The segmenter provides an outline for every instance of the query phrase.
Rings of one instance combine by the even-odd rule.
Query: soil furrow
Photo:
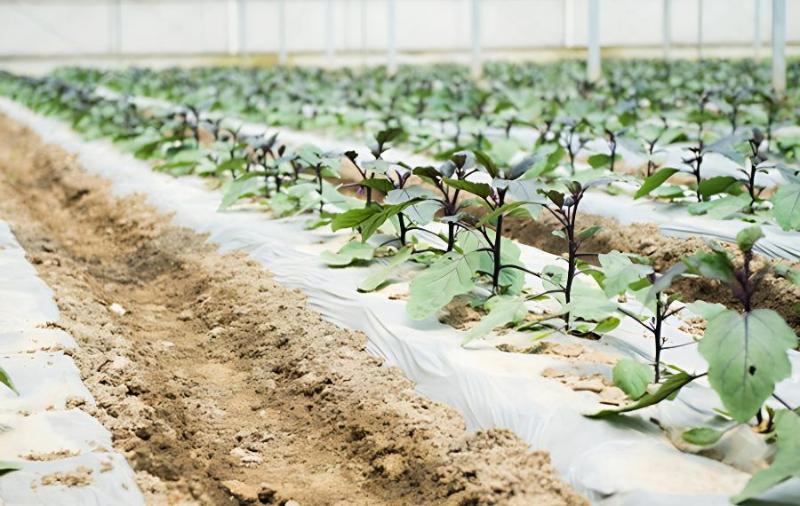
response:
[[[452,410],[416,394],[410,381],[365,352],[365,336],[333,326],[307,307],[303,294],[278,285],[265,270],[242,254],[220,255],[198,234],[176,227],[137,198],[112,198],[106,183],[85,173],[59,148],[43,145],[34,133],[0,116],[0,217],[9,222],[44,280],[53,288],[62,316],[54,325],[70,331],[82,346],[75,358],[98,404],[87,408],[113,432],[115,446],[126,454],[137,473],[137,478],[150,504],[286,504],[291,500],[304,504],[583,504],[587,503],[556,476],[545,453],[531,452],[519,438],[504,429],[468,434],[460,417]]]

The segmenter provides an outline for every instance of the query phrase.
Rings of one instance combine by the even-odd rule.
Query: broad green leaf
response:
[[[12,462],[10,461],[0,460],[0,477],[14,471],[20,470],[22,466],[18,463]]]
[[[470,329],[467,333],[462,343],[464,345],[475,339],[483,336],[487,334],[497,327],[503,326],[511,322],[516,322],[521,320],[527,313],[523,298],[515,297],[500,296],[491,298],[486,304],[490,309],[489,313],[481,319],[479,323]]]
[[[719,441],[725,432],[714,429],[705,427],[696,427],[682,433],[682,439],[691,444],[701,446],[708,446],[714,444]]]
[[[411,186],[407,188],[393,190],[388,193],[384,202],[391,205],[403,204],[416,198],[420,201],[403,210],[404,215],[417,225],[426,225],[432,221],[436,212],[441,208],[441,204],[437,201],[432,200],[434,196],[433,192],[420,186]]]
[[[290,215],[297,209],[298,201],[283,193],[277,193],[268,199],[268,204],[274,215],[278,217],[282,217]]]
[[[19,393],[14,384],[12,380],[6,371],[0,366],[0,382],[11,390],[16,394],[19,395]]]
[[[359,241],[351,241],[346,244],[336,253],[326,251],[321,254],[321,258],[324,263],[330,266],[341,267],[349,265],[357,260],[368,261],[372,259],[374,255],[374,247],[366,243]]]
[[[498,165],[508,165],[511,160],[520,149],[517,141],[512,138],[499,138],[501,139],[494,140],[488,154]]]
[[[600,321],[605,319],[613,313],[617,308],[617,304],[609,300],[605,293],[598,287],[586,281],[581,280],[576,282],[572,287],[570,303],[564,306],[564,311],[569,312],[572,317],[578,317],[586,320],[595,321]]]
[[[742,252],[751,251],[758,240],[764,237],[763,231],[760,226],[754,225],[741,230],[736,236],[736,242]]]
[[[596,169],[610,166],[611,162],[611,156],[606,154],[594,154],[589,157],[587,161],[591,167]]]
[[[599,225],[594,225],[581,230],[577,235],[577,239],[580,241],[584,241],[590,238],[595,235],[602,230],[603,227]]]
[[[480,197],[487,198],[492,192],[491,187],[485,183],[478,183],[456,179],[444,178],[443,181],[449,186],[458,189],[466,191]]]
[[[602,283],[603,290],[608,297],[612,297],[626,292],[631,284],[645,277],[654,271],[651,266],[633,263],[628,256],[616,251],[606,254],[601,254],[598,258],[600,263],[603,268],[604,279]]]
[[[404,247],[398,251],[395,255],[391,257],[387,263],[376,270],[362,282],[358,287],[358,291],[363,292],[371,292],[383,285],[396,268],[410,258],[413,252],[412,247]]]
[[[493,178],[497,176],[499,172],[496,165],[492,159],[489,155],[481,151],[474,151],[473,153],[478,164],[484,167],[487,171]]]
[[[613,369],[613,378],[614,384],[626,393],[630,399],[636,400],[643,396],[646,392],[649,384],[654,381],[654,369],[649,365],[627,358],[623,358],[617,362]]]
[[[709,278],[727,282],[732,278],[734,268],[730,258],[727,254],[722,251],[704,252],[706,251],[698,251],[692,255],[683,259],[684,264],[686,265],[691,273],[698,274]]]
[[[734,177],[728,176],[716,176],[701,181],[698,187],[698,193],[705,199],[713,195],[724,192],[733,184],[737,183],[737,181]]]
[[[381,208],[377,205],[373,205],[368,207],[352,209],[338,215],[334,218],[331,224],[332,231],[349,228],[357,228],[368,219],[381,212]]]
[[[244,175],[226,183],[222,200],[218,208],[218,211],[226,210],[236,202],[244,197],[251,196],[257,193],[261,185],[261,180],[258,178],[259,174],[249,173]]]
[[[796,285],[800,285],[800,269],[792,269],[789,265],[783,264],[778,264],[774,265],[775,273],[779,276],[787,279]]]
[[[800,415],[788,410],[781,410],[775,416],[775,430],[777,437],[777,453],[770,467],[756,473],[750,480],[741,492],[732,498],[733,502],[737,504],[758,496],[780,483],[790,478],[800,476]]]
[[[475,287],[474,276],[479,267],[482,252],[474,251],[467,253],[460,253],[452,250],[436,261],[427,269],[415,277],[410,284],[410,298],[406,307],[409,315],[412,319],[419,320],[434,314],[458,295],[467,293]]]
[[[637,199],[647,195],[660,186],[673,175],[678,172],[678,169],[672,168],[662,168],[647,178],[645,180],[639,190],[635,193],[634,198]]]
[[[732,418],[742,423],[748,422],[762,406],[764,401],[772,394],[776,383],[791,375],[791,365],[786,352],[798,345],[797,337],[794,332],[776,312],[764,308],[743,314],[730,310],[720,313],[708,322],[704,337],[700,340],[698,351],[709,364],[708,379]]]
[[[599,322],[592,330],[593,333],[600,335],[605,334],[614,330],[618,327],[621,322],[620,319],[614,316],[611,316]]]
[[[773,206],[773,214],[778,224],[785,230],[796,230],[800,229],[800,184],[793,184],[780,186],[772,199]]]
[[[686,305],[687,309],[693,313],[698,315],[707,320],[710,320],[714,318],[727,310],[727,309],[724,305],[717,303],[710,303],[703,301],[695,301]]]
[[[485,215],[480,219],[476,225],[478,227],[491,223],[494,223],[500,215],[505,215],[526,204],[523,202],[512,202],[504,205]]]
[[[719,219],[727,219],[749,206],[750,202],[750,197],[746,194],[730,195],[707,201],[690,204],[687,208],[690,214],[699,215],[705,214],[712,218]]]
[[[695,379],[695,377],[683,372],[669,376],[654,393],[647,393],[634,403],[619,408],[602,410],[596,413],[585,415],[590,418],[603,418],[618,414],[633,411],[654,405],[668,398],[672,398],[679,392],[681,388]]]

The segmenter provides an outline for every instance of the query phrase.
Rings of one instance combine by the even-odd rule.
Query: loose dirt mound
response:
[[[82,346],[76,359],[88,386],[97,398],[96,416],[113,432],[116,447],[127,454],[150,504],[285,504],[292,499],[302,504],[587,504],[556,476],[545,453],[529,451],[520,439],[503,429],[468,435],[458,414],[417,394],[403,374],[365,353],[365,336],[335,327],[307,308],[303,295],[278,285],[261,267],[240,254],[221,256],[196,233],[174,227],[136,198],[111,198],[104,183],[81,172],[68,156],[4,117],[0,117],[0,216],[9,222],[42,276],[54,290],[63,317],[57,325],[72,333]]]

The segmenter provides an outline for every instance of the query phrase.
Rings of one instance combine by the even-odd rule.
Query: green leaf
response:
[[[14,384],[12,380],[6,371],[0,366],[0,382],[14,392],[15,394],[20,395]]]
[[[631,284],[638,281],[652,273],[653,270],[651,266],[633,263],[628,256],[616,251],[610,253],[599,255],[598,260],[603,268],[604,278],[602,285],[604,292],[609,298],[626,292]]]
[[[480,219],[476,225],[478,228],[489,223],[494,223],[500,215],[505,215],[520,207],[524,206],[527,203],[518,201],[518,202],[509,203],[504,205],[485,215]]]
[[[729,256],[724,251],[715,251],[711,252],[699,251],[692,255],[683,259],[684,264],[686,265],[691,273],[698,274],[709,278],[727,282],[732,279],[734,267]]]
[[[350,228],[357,228],[368,219],[381,212],[381,206],[373,205],[368,207],[352,209],[338,215],[332,220],[331,227],[333,231]]]
[[[701,181],[698,187],[698,193],[705,199],[713,195],[725,192],[729,187],[737,182],[736,178],[729,176],[715,176]]]
[[[586,281],[577,281],[572,288],[571,298],[569,304],[564,305],[564,311],[569,312],[572,317],[577,317],[592,321],[602,321],[612,314],[617,308],[617,304],[611,301],[600,288]]]
[[[619,408],[602,410],[593,414],[585,415],[590,418],[605,418],[610,416],[633,411],[654,405],[668,398],[673,398],[680,390],[684,386],[696,378],[684,372],[679,373],[672,375],[653,393],[647,393],[634,403]]]
[[[774,206],[773,213],[775,219],[782,229],[787,230],[796,230],[800,229],[800,184],[794,184],[780,186],[771,200]]]
[[[660,186],[673,175],[678,172],[678,169],[672,168],[662,168],[647,178],[637,192],[635,193],[634,198],[637,199],[647,195]]]
[[[717,219],[727,219],[749,206],[750,202],[750,197],[746,194],[728,195],[708,201],[691,203],[687,208],[690,214],[698,215],[707,214],[709,217]]]
[[[733,502],[737,504],[760,495],[776,485],[790,478],[800,476],[800,415],[788,410],[781,410],[775,416],[775,430],[777,437],[777,453],[769,468],[759,471],[751,478],[742,491],[732,498]]]
[[[618,327],[621,322],[619,318],[611,316],[599,322],[592,330],[593,333],[600,335],[605,334],[614,330]]]
[[[758,240],[764,237],[761,227],[757,225],[753,225],[744,229],[737,233],[736,240],[737,244],[742,252],[751,251]]]
[[[409,315],[412,319],[421,320],[435,313],[458,295],[467,293],[475,287],[474,276],[480,264],[482,252],[474,251],[463,253],[452,251],[442,256],[427,269],[415,277],[410,284],[410,297],[406,308]]]
[[[244,169],[246,165],[247,161],[245,159],[237,158],[233,158],[225,161],[219,164],[216,169],[217,173],[220,174],[227,172],[237,173]]]
[[[714,318],[727,310],[727,309],[724,305],[717,303],[710,303],[703,301],[695,301],[686,305],[687,309],[691,312],[696,314],[707,320],[710,320]]]
[[[395,255],[391,257],[387,263],[376,270],[363,281],[358,287],[358,292],[370,292],[375,290],[386,282],[389,277],[396,268],[410,258],[413,252],[412,247],[405,247],[397,251]]]
[[[614,384],[626,393],[630,399],[636,400],[640,398],[646,393],[648,385],[654,381],[654,369],[649,365],[627,358],[623,358],[617,362],[613,370],[613,378]]]
[[[462,343],[464,345],[477,338],[484,336],[496,328],[507,325],[508,323],[520,321],[527,313],[527,308],[525,307],[524,300],[518,297],[497,296],[490,299],[486,303],[490,308],[490,312],[476,325],[468,331]]]
[[[477,163],[485,168],[487,171],[493,178],[497,176],[499,172],[494,162],[490,156],[482,151],[477,150],[473,152]]]
[[[349,265],[357,260],[368,261],[372,259],[374,255],[374,247],[366,243],[359,241],[351,241],[345,245],[336,253],[326,251],[321,254],[321,258],[324,263],[330,266],[341,267]]]
[[[595,235],[602,230],[603,227],[599,225],[593,225],[582,230],[577,234],[577,238],[580,242],[588,239]]]
[[[587,161],[591,167],[596,169],[598,168],[609,167],[611,163],[611,156],[606,154],[594,154],[589,157]]]
[[[487,184],[456,179],[444,178],[443,181],[449,186],[458,189],[463,190],[483,198],[488,198],[492,193],[491,187]]]
[[[719,441],[724,434],[724,432],[715,429],[703,427],[698,427],[685,431],[682,435],[683,440],[691,444],[701,446],[707,446],[712,445]]]
[[[392,184],[389,180],[381,178],[370,178],[360,181],[358,184],[363,187],[368,187],[379,191],[386,194],[393,190],[394,188]]]
[[[227,209],[239,200],[245,197],[254,195],[258,192],[261,182],[257,177],[259,174],[249,173],[244,175],[226,183],[222,200],[217,211],[223,211]]]
[[[796,285],[800,285],[800,269],[792,269],[789,265],[785,264],[776,264],[774,267],[776,275],[787,279],[791,282]]]
[[[0,460],[0,477],[14,471],[20,470],[22,466],[18,463],[12,462],[10,461]]]
[[[704,336],[699,342],[698,351],[709,364],[708,379],[732,418],[742,423],[749,421],[759,410],[765,401],[773,392],[776,383],[791,375],[791,365],[786,352],[798,345],[796,334],[775,311],[764,309],[759,309],[743,314],[730,310],[722,312],[709,321]]]

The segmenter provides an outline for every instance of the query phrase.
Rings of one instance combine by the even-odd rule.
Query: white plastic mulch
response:
[[[728,504],[728,497],[739,491],[749,478],[754,457],[765,457],[768,447],[746,428],[729,433],[717,449],[723,462],[680,451],[672,443],[682,430],[711,421],[717,396],[700,380],[687,387],[676,400],[645,410],[642,417],[632,416],[622,422],[594,421],[581,416],[602,408],[594,392],[578,392],[540,374],[549,367],[574,374],[611,373],[609,363],[573,360],[551,355],[499,352],[490,342],[482,341],[466,349],[460,345],[464,334],[433,319],[412,322],[406,315],[403,301],[389,299],[385,293],[359,294],[355,287],[371,270],[367,268],[329,269],[320,262],[318,252],[334,249],[343,242],[343,234],[303,230],[303,219],[270,220],[257,211],[216,212],[222,195],[208,189],[204,181],[190,177],[178,179],[151,171],[147,164],[122,153],[106,141],[85,142],[64,123],[43,117],[10,100],[0,99],[0,110],[35,130],[45,141],[54,143],[75,154],[85,170],[109,179],[118,194],[142,193],[160,211],[174,213],[174,223],[205,233],[224,250],[244,250],[270,270],[281,283],[304,290],[312,306],[330,320],[345,327],[362,331],[368,336],[368,350],[403,370],[421,393],[455,407],[463,415],[470,429],[501,427],[510,428],[535,448],[550,451],[556,469],[578,490],[588,495],[596,505],[663,505],[704,506]],[[628,322],[596,343],[564,335],[551,337],[551,341],[583,345],[586,349],[613,357],[630,356],[650,357],[651,344],[634,322]],[[700,371],[705,366],[693,345],[665,351],[664,361]],[[800,356],[793,352],[794,376],[778,385],[778,393],[792,404],[800,404]],[[790,480],[772,491],[768,497],[775,504],[800,504],[800,480]],[[552,255],[521,245],[524,264],[534,270],[555,261]],[[691,339],[672,324],[668,331],[674,343]],[[661,431],[647,419],[656,418],[669,431]],[[391,290],[402,291],[404,284],[394,284]]]
[[[32,505],[144,505],[144,500],[135,482],[133,472],[124,457],[113,450],[110,433],[95,419],[75,406],[95,404],[93,397],[83,384],[78,370],[68,354],[80,352],[73,338],[62,330],[46,327],[47,322],[58,322],[59,314],[51,291],[36,274],[7,224],[0,221],[0,364],[8,373],[20,394],[15,394],[4,386],[0,386],[0,460],[21,464],[21,469],[0,478],[0,503],[11,506]]]

